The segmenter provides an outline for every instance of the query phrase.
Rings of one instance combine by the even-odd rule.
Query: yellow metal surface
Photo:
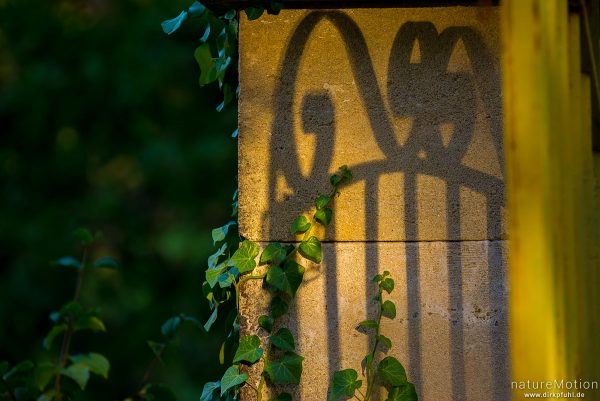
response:
[[[502,5],[503,72],[505,141],[509,238],[510,332],[513,383],[564,380],[600,380],[598,376],[598,275],[598,203],[594,204],[594,177],[591,138],[591,109],[590,78],[581,74],[580,20],[578,15],[567,15],[567,2],[560,0],[507,0]],[[517,387],[512,392],[513,400],[525,399],[528,391]],[[585,399],[600,399],[600,390],[585,393]],[[598,175],[597,156],[595,170]],[[554,387],[549,392],[559,392]]]

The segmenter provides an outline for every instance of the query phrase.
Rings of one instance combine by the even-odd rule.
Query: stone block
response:
[[[377,293],[371,279],[377,272],[389,270],[396,283],[391,296],[397,307],[397,317],[393,320],[383,318],[382,333],[392,339],[394,345],[389,352],[405,365],[410,380],[416,384],[421,401],[509,401],[510,395],[507,330],[506,242],[502,241],[467,241],[461,242],[385,243],[323,243],[324,261],[319,267],[308,262],[304,281],[284,323],[295,335],[299,352],[305,357],[302,385],[283,388],[294,393],[294,400],[309,401],[326,401],[330,376],[336,369],[353,368],[360,372],[360,363],[369,346],[368,337],[355,329],[360,321],[374,317],[375,305],[371,299]],[[254,279],[241,289],[242,333],[262,333],[257,324],[258,317],[268,312],[269,293]],[[245,401],[255,400],[255,392],[247,387],[242,395]],[[261,366],[254,366],[251,379],[257,384]]]
[[[397,241],[492,240],[505,238],[501,100],[499,70],[499,11],[492,7],[436,7],[420,8],[352,9],[340,11],[283,10],[279,16],[264,16],[255,22],[242,19],[240,31],[239,166],[240,231],[245,237],[259,241],[291,240],[288,228],[295,215],[309,210],[315,196],[329,191],[328,176],[344,163],[353,170],[355,179],[343,192],[343,199],[336,208],[335,219],[326,239],[338,241]]]

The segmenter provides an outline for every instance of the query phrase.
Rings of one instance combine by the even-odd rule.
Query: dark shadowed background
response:
[[[92,375],[86,399],[104,400],[123,399],[135,392],[152,357],[147,340],[162,341],[160,327],[166,319],[181,312],[198,317],[203,323],[209,313],[201,289],[206,260],[212,249],[210,230],[227,222],[235,181],[236,141],[229,136],[236,126],[236,112],[231,105],[219,114],[215,110],[221,99],[216,87],[198,88],[198,68],[193,57],[198,35],[192,24],[170,38],[162,33],[159,22],[172,17],[190,4],[184,0],[0,0],[0,358],[13,364],[25,359],[40,361],[57,357],[60,340],[56,341],[50,353],[42,348],[42,340],[51,326],[48,315],[72,297],[75,280],[74,270],[50,266],[49,261],[67,255],[79,256],[80,251],[71,234],[79,225],[104,232],[106,240],[94,250],[95,256],[113,256],[121,262],[121,270],[92,272],[85,279],[82,301],[85,306],[100,306],[108,333],[77,333],[73,352],[97,351],[107,356],[112,364],[108,382]],[[156,381],[170,383],[181,400],[198,398],[204,381],[219,378],[218,353],[223,329],[216,327],[207,335],[191,326],[184,329],[152,377]]]

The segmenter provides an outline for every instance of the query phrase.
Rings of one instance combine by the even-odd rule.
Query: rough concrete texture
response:
[[[505,272],[506,243],[502,241],[467,241],[461,242],[386,243],[324,243],[324,260],[321,267],[308,263],[304,281],[284,323],[295,335],[299,351],[305,358],[301,385],[284,388],[294,394],[294,400],[313,401],[326,401],[330,375],[336,370],[353,368],[360,372],[360,362],[368,349],[368,337],[355,329],[360,321],[374,317],[375,304],[370,300],[376,292],[370,278],[378,272],[389,270],[396,283],[391,299],[397,304],[396,320],[383,319],[383,332],[394,344],[390,352],[406,366],[410,381],[416,383],[420,401],[506,401],[510,399],[510,387],[508,370],[506,285]],[[269,295],[254,279],[241,289],[242,332],[265,334],[257,325],[257,317],[268,312]],[[245,385],[242,400],[255,400],[256,393]],[[258,383],[261,366],[255,366],[250,380]],[[282,389],[272,387],[268,392]]]
[[[463,7],[439,8],[363,9],[336,11],[285,10],[278,16],[264,16],[256,21],[242,21],[240,35],[239,164],[240,210],[240,232],[247,238],[261,241],[290,240],[288,226],[296,215],[307,210],[315,196],[329,191],[328,176],[344,163],[352,168],[355,178],[343,192],[343,198],[327,238],[334,241],[477,240],[505,238],[499,54],[498,12],[496,8]]]

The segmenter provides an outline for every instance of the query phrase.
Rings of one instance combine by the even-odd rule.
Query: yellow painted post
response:
[[[564,374],[565,358],[562,348],[562,327],[559,323],[564,315],[556,283],[561,277],[558,249],[558,204],[556,176],[559,170],[560,152],[559,135],[565,131],[568,93],[567,59],[566,2],[556,0],[506,0],[502,6],[503,74],[507,195],[509,214],[509,232],[510,338],[512,361],[512,378],[514,382],[551,380]],[[524,392],[513,388],[513,400],[524,400]]]
[[[600,285],[598,236],[599,192],[594,205],[594,174],[600,174],[598,156],[592,161],[590,78],[581,74],[580,16],[567,14],[567,2],[562,0],[505,0],[502,5],[503,75],[507,193],[509,220],[510,335],[513,382],[568,380],[598,380],[600,347],[597,338],[600,331],[598,289]],[[513,400],[524,400],[526,391],[513,387]],[[600,391],[588,391],[585,398],[600,400]]]
[[[587,310],[585,318],[586,328],[585,346],[583,350],[585,356],[584,365],[583,379],[598,380],[600,376],[600,364],[598,360],[600,353],[600,341],[598,341],[598,333],[600,333],[600,299],[599,295],[600,283],[600,188],[597,183],[600,176],[600,154],[592,152],[592,98],[591,94],[592,86],[590,77],[583,75],[582,80],[582,128],[583,140],[584,190],[585,209],[584,223],[586,239],[586,251],[588,255],[584,273],[586,299],[585,306]],[[600,401],[600,390],[586,394],[586,398],[595,401]]]

